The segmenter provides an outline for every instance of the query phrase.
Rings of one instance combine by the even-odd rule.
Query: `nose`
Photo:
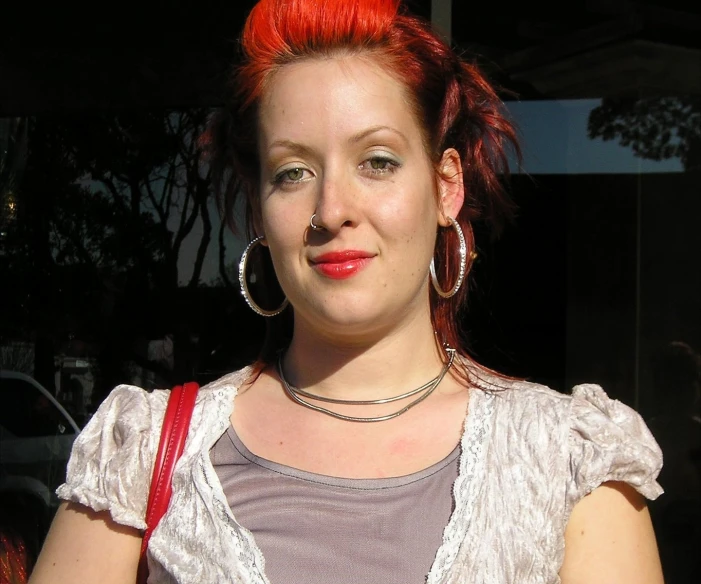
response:
[[[319,183],[319,189],[313,222],[319,230],[325,230],[332,233],[336,233],[344,227],[351,227],[357,224],[358,195],[350,178],[327,174]]]

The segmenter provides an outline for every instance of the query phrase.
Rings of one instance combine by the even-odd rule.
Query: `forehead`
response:
[[[357,55],[319,59],[310,59],[283,66],[268,79],[262,98],[259,113],[260,144],[262,148],[277,140],[302,140],[306,138],[337,140],[356,135],[368,127],[387,126],[398,130],[411,141],[423,142],[423,132],[412,107],[407,88],[385,69],[377,56]]]

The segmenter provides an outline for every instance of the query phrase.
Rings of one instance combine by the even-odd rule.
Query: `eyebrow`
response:
[[[302,154],[311,154],[312,150],[304,145],[297,142],[291,140],[281,139],[282,140],[277,140],[271,143],[268,149],[269,151],[275,148],[284,148]]]
[[[405,143],[409,143],[408,138],[400,131],[392,127],[384,125],[377,125],[368,128],[354,135],[350,138],[349,142],[356,143],[361,141],[371,135],[378,132],[383,131],[388,131],[399,136]]]
[[[388,131],[400,137],[405,143],[409,143],[408,138],[400,131],[387,125],[376,125],[368,128],[354,135],[349,138],[349,143],[356,144],[371,135],[381,131]],[[300,143],[291,140],[281,139],[271,143],[269,150],[276,148],[285,148],[301,154],[311,154],[313,150]]]

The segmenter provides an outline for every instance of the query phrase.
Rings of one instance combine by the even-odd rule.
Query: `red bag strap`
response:
[[[172,494],[172,478],[175,466],[183,451],[188,432],[194,406],[199,387],[197,383],[191,382],[172,389],[169,398],[161,430],[159,445],[154,465],[147,506],[146,517],[147,527],[143,537],[137,575],[137,584],[146,584],[148,573],[146,557],[146,552],[151,535],[153,531],[166,511]]]

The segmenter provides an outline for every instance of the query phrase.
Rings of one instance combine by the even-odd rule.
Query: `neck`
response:
[[[446,358],[435,337],[429,320],[423,323],[412,323],[399,330],[381,334],[375,339],[370,338],[339,341],[334,341],[317,334],[300,323],[295,322],[295,331],[292,342],[282,362],[287,379],[295,386],[317,395],[335,399],[356,400],[372,400],[388,398],[422,385],[440,373]]]

